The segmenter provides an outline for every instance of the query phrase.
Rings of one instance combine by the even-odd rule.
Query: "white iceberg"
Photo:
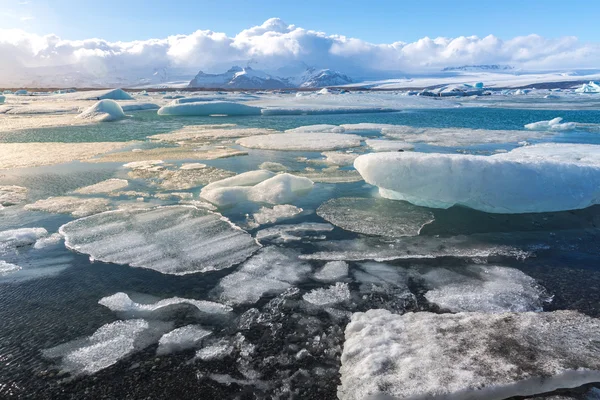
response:
[[[185,116],[199,116],[222,115],[234,116],[249,115],[261,115],[261,108],[240,103],[228,101],[204,101],[202,102],[192,102],[180,104],[178,103],[173,103],[163,106],[158,111],[158,115]]]
[[[357,135],[325,132],[317,133],[295,132],[297,133],[272,134],[246,137],[238,140],[237,143],[248,148],[271,150],[298,151],[322,151],[342,149],[360,146],[362,138]]]
[[[434,314],[426,312],[408,313],[403,315],[393,314],[386,310],[371,310],[364,313],[355,313],[345,332],[345,340],[341,362],[341,386],[337,389],[340,400],[360,400],[368,398],[388,398],[421,400],[437,398],[452,400],[472,399],[499,400],[517,396],[526,396],[553,391],[562,388],[573,388],[600,380],[600,350],[596,344],[600,339],[600,320],[571,311],[558,311],[550,313],[515,313],[493,314],[480,313]]]
[[[281,204],[288,203],[294,200],[298,195],[303,194],[311,190],[313,186],[313,182],[309,179],[292,175],[286,173],[277,175],[272,172],[265,170],[258,170],[244,173],[209,184],[202,189],[200,196],[204,199],[220,207],[229,206],[245,201],[250,201],[273,204]]]
[[[219,214],[189,206],[167,206],[150,209],[109,211],[72,221],[60,227],[59,232],[65,237],[65,247],[88,255],[94,260],[151,269],[162,273],[179,275],[224,269],[243,261],[260,247],[252,237]]]
[[[600,202],[600,146],[577,144],[541,144],[514,149],[507,153],[485,156],[453,154],[409,153],[373,153],[360,156],[355,162],[354,166],[368,183],[378,186],[381,196],[391,199],[405,200],[417,205],[438,208],[448,208],[456,204],[491,213],[511,213],[548,212],[586,208]]]
[[[88,119],[100,122],[107,122],[122,119],[126,117],[123,110],[119,104],[113,100],[108,99],[104,100],[101,100],[96,103],[81,113],[77,118]]]
[[[578,93],[600,93],[600,86],[597,82],[591,81],[587,84],[583,83],[581,87],[576,89],[575,92]]]
[[[537,130],[560,131],[568,131],[573,130],[577,128],[577,124],[572,122],[568,122],[564,123],[562,122],[563,118],[559,117],[549,120],[536,122],[527,124],[524,127],[529,130]]]

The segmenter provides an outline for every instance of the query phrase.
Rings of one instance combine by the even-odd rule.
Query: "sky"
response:
[[[165,37],[176,34],[189,34],[199,29],[223,32],[231,36],[250,26],[259,25],[269,18],[277,17],[289,23],[309,29],[355,37],[373,43],[389,43],[399,41],[414,41],[425,36],[431,37],[484,36],[491,34],[503,39],[532,34],[553,38],[565,36],[576,36],[583,41],[600,41],[600,34],[597,23],[600,12],[600,1],[586,0],[403,0],[344,1],[310,0],[295,1],[279,0],[229,0],[223,1],[199,0],[0,0],[0,13],[3,28],[21,28],[40,35],[55,34],[65,39],[78,40],[90,38],[100,38],[112,41],[126,41]]]
[[[600,69],[600,32],[597,27],[600,1],[586,0],[414,0],[331,1],[323,0],[223,0],[217,1],[159,0],[0,0],[0,83],[7,84],[53,81],[63,85],[76,79],[79,84],[107,82],[122,84],[148,79],[164,81],[189,78],[200,70],[211,73],[222,72],[233,65],[248,66],[279,76],[288,77],[305,71],[307,67],[333,69],[356,78],[402,77],[416,74],[439,72],[446,67],[486,64],[510,66],[519,71],[553,70],[570,74],[584,68]]]

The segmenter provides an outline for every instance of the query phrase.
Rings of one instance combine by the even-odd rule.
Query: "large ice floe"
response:
[[[283,292],[294,284],[301,281],[310,273],[311,269],[309,264],[298,259],[298,255],[294,250],[272,247],[264,248],[246,262],[235,272],[223,278],[215,289],[214,294],[218,300],[232,305],[257,302],[264,294],[275,294]]]
[[[244,115],[261,115],[261,108],[240,103],[228,101],[209,101],[199,102],[179,103],[175,101],[158,109],[158,115],[185,116],[198,116],[221,115],[235,116]]]
[[[288,174],[276,174],[270,171],[264,170],[257,170],[243,173],[235,176],[211,183],[203,188],[200,194],[202,198],[218,206],[230,206],[245,201],[250,201],[273,204],[281,204],[288,203],[293,200],[300,194],[304,194],[312,189],[313,182],[309,179]]]
[[[326,132],[319,133],[305,132],[293,132],[291,133],[262,135],[246,137],[238,140],[237,143],[248,148],[271,150],[300,151],[324,151],[355,147],[360,146],[362,138],[357,135],[345,134]]]
[[[126,117],[123,110],[119,104],[113,100],[108,99],[104,100],[101,100],[96,103],[81,113],[78,117],[83,119],[87,119],[100,122],[106,122],[118,120]]]
[[[346,230],[369,235],[376,235],[393,237],[408,236],[414,236],[419,234],[423,226],[433,222],[434,216],[429,210],[404,202],[398,202],[385,199],[369,198],[335,198],[323,203],[317,210],[317,214],[329,222]]]
[[[600,380],[600,351],[596,343],[600,340],[600,321],[573,311],[559,311],[544,313],[507,313],[497,314],[479,313],[435,314],[424,312],[397,315],[385,310],[371,310],[364,313],[355,313],[346,329],[341,371],[341,385],[338,389],[338,397],[343,400],[372,398],[381,399],[472,399],[499,400],[515,396],[526,396],[553,391],[562,388],[572,388]]]
[[[600,199],[600,146],[577,144],[540,144],[515,149],[509,152],[489,156],[419,153],[374,153],[361,156],[355,161],[355,167],[368,183],[378,186],[381,196],[392,199],[405,200],[417,205],[438,208],[448,208],[456,204],[491,213],[510,213],[549,212],[585,208],[598,203]]]
[[[150,209],[109,211],[73,221],[62,226],[59,231],[65,238],[65,245],[70,249],[90,255],[90,259],[151,269],[162,273],[179,275],[223,269],[242,262],[260,247],[255,240],[247,233],[231,223],[219,214],[191,206],[167,206]]]
[[[88,338],[71,341],[43,351],[44,356],[51,359],[62,359],[62,369],[73,374],[92,374],[110,366],[132,353],[143,349],[158,341],[160,337],[171,329],[173,323],[160,321],[148,321],[141,319],[134,319],[123,321],[116,321],[102,326]]]

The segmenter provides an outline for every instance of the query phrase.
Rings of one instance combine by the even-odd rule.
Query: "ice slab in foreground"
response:
[[[346,329],[338,397],[343,400],[390,399],[498,400],[516,396],[524,396],[553,391],[560,388],[572,388],[600,380],[600,349],[596,344],[600,339],[600,320],[571,311],[558,311],[550,313],[515,313],[493,314],[479,313],[435,314],[424,312],[397,315],[385,310],[371,310],[364,313],[355,313]]]
[[[299,132],[295,133],[274,134],[253,136],[243,138],[238,140],[237,143],[245,147],[250,148],[270,150],[303,151],[323,151],[340,149],[360,146],[362,138],[357,135],[325,132],[319,133],[312,133]]]
[[[442,268],[432,268],[427,271],[413,271],[415,279],[423,281],[424,285],[430,289],[424,296],[427,300],[453,312],[459,312],[476,311],[494,313],[508,312],[543,311],[543,303],[548,302],[552,299],[546,292],[534,279],[517,269],[491,265],[472,265],[453,270]]]
[[[87,119],[100,122],[106,122],[118,120],[126,117],[120,105],[116,101],[108,99],[99,101],[81,113],[77,118]]]
[[[154,303],[138,303],[133,301],[126,293],[118,292],[113,295],[105,297],[99,300],[98,303],[108,308],[112,311],[119,313],[129,318],[151,318],[162,312],[166,312],[170,309],[185,306],[195,307],[199,312],[207,314],[225,314],[231,311],[230,307],[217,303],[209,301],[182,298],[176,297],[160,300]]]
[[[252,237],[219,214],[189,206],[167,206],[150,209],[110,211],[79,219],[63,225],[58,231],[65,237],[65,244],[67,248],[89,255],[94,260],[151,269],[166,274],[175,274],[179,275],[223,269],[244,261],[260,247]]]
[[[417,205],[438,208],[448,208],[454,205],[460,205],[491,213],[509,213],[550,212],[585,208],[600,202],[600,146],[579,144],[541,144],[514,149],[510,152],[488,156],[452,154],[410,153],[374,153],[361,156],[355,161],[355,167],[368,183],[378,186],[382,196],[390,199],[405,200]]]
[[[185,116],[199,116],[222,115],[234,116],[251,115],[261,115],[261,108],[240,103],[225,101],[209,101],[207,102],[195,102],[179,104],[180,103],[172,103],[162,107],[158,111],[158,115]]]
[[[266,247],[244,263],[239,270],[223,278],[219,283],[215,291],[218,298],[228,304],[235,304],[254,303],[267,293],[274,294],[283,292],[294,284],[304,279],[311,271],[310,265],[298,259],[298,254],[292,250],[273,247]]]
[[[88,338],[71,341],[43,351],[44,357],[62,360],[62,369],[75,374],[92,374],[110,366],[132,353],[143,349],[156,342],[163,334],[171,329],[172,323],[157,321],[146,321],[142,319],[135,319],[124,321],[117,321],[102,326]]]
[[[369,198],[335,198],[327,201],[320,206],[316,212],[320,217],[341,228],[350,231],[370,235],[386,236],[390,237],[413,236],[418,235],[424,226],[434,221],[434,216],[428,209],[417,207],[405,202],[396,202],[385,199]]]
[[[313,182],[309,178],[299,177],[286,173],[278,175],[272,172],[265,170],[256,170],[247,172],[209,184],[202,189],[200,196],[204,199],[220,207],[229,206],[245,201],[251,201],[263,203],[276,204],[288,203],[292,201],[299,195],[304,194],[311,190],[313,186]]]

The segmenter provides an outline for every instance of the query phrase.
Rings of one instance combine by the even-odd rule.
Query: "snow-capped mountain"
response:
[[[255,70],[250,67],[242,68],[235,66],[224,73],[220,74],[208,74],[200,71],[190,83],[187,87],[194,88],[225,88],[248,89],[270,89],[289,88],[294,86],[285,79],[278,78],[261,71]]]
[[[466,65],[455,67],[446,67],[441,70],[444,71],[495,71],[493,72],[501,71],[505,71],[514,70],[514,67],[509,65],[485,64],[480,65]]]
[[[223,73],[219,74],[210,74],[200,71],[189,84],[188,87],[193,88],[216,88],[255,89],[279,89],[299,87],[306,88],[319,88],[323,87],[344,85],[352,82],[352,79],[342,73],[328,69],[317,70],[313,68],[308,68],[299,75],[287,77],[279,77],[271,75],[265,72],[247,67],[243,68],[235,66]]]

